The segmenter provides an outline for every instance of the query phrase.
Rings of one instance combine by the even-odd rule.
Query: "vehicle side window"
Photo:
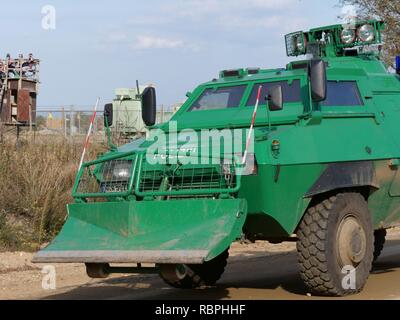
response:
[[[262,88],[260,105],[266,105],[265,97],[268,95],[269,88],[274,86],[281,85],[282,89],[283,97],[283,103],[297,102],[301,102],[301,97],[300,80],[295,80],[290,84],[286,81],[272,82],[256,84],[254,86],[246,105],[250,107],[255,105],[258,91],[259,85],[262,85]]]
[[[215,88],[209,88],[203,91],[201,95],[192,105],[188,111],[210,110],[232,108],[239,107],[242,98],[247,85],[242,85],[238,86]]]
[[[358,87],[356,81],[328,81],[327,90],[327,99],[322,102],[322,106],[362,106],[363,104]]]

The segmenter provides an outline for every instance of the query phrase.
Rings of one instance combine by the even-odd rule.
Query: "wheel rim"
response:
[[[184,279],[187,275],[187,269],[185,265],[181,264],[168,264],[166,265],[161,265],[160,268],[160,273],[163,278],[172,283],[175,283],[180,281]]]
[[[342,268],[347,265],[356,266],[363,260],[366,254],[367,240],[366,234],[364,229],[360,222],[357,218],[352,215],[347,215],[341,222],[338,228],[337,233],[336,239],[337,243],[337,255],[339,263]]]
[[[176,277],[180,280],[184,279],[187,274],[187,269],[185,265],[181,264],[177,264],[175,269],[176,275]]]

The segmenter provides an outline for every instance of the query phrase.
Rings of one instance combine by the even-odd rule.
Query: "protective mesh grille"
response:
[[[84,167],[83,173],[80,178],[76,192],[82,194],[109,193],[120,193],[127,192],[132,175],[132,160],[125,160],[117,159],[96,164]]]
[[[231,164],[207,165],[209,166],[199,165],[153,165],[143,162],[142,165],[139,184],[139,191],[142,193],[147,193],[151,194],[157,192],[163,192],[167,195],[176,192],[189,191],[199,191],[203,190],[208,193],[214,190],[227,190],[235,188],[236,184],[235,166]]]

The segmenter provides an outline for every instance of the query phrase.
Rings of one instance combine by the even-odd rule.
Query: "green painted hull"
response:
[[[247,205],[245,200],[232,199],[216,200],[192,200],[125,202],[87,203],[68,205],[68,218],[61,232],[49,246],[37,254],[34,258],[34,262],[88,262],[141,263],[145,262],[154,263],[201,263],[212,259],[227,249],[233,241],[241,236],[242,230],[246,217]]]
[[[400,224],[400,145],[398,125],[400,121],[400,76],[389,73],[379,57],[375,54],[363,53],[347,56],[333,50],[332,41],[329,46],[323,57],[327,67],[327,85],[340,84],[344,87],[328,90],[340,90],[321,103],[313,101],[308,60],[292,62],[284,69],[264,70],[251,74],[222,77],[197,87],[169,122],[155,127],[162,135],[132,142],[83,165],[78,174],[72,194],[77,203],[69,206],[69,218],[60,234],[51,245],[36,256],[36,261],[67,262],[140,262],[173,263],[201,263],[217,256],[243,233],[250,239],[285,240],[295,232],[309,205],[335,193],[350,191],[362,194],[367,201],[375,230]],[[187,136],[175,137],[185,129],[199,133],[205,129],[241,130],[238,135],[232,134],[237,146],[245,145],[246,132],[253,115],[251,97],[260,84],[284,83],[283,89],[295,83],[299,84],[298,100],[285,101],[282,109],[269,112],[263,98],[255,120],[254,141],[254,158],[258,166],[250,176],[240,176],[222,164],[209,166],[204,164],[172,166],[164,164],[150,165],[155,155],[169,157],[179,154],[199,159],[217,158],[210,151],[227,155],[242,155],[244,150],[224,149],[217,135],[215,150],[210,147],[210,139],[201,135],[192,140]],[[243,87],[243,95],[234,107],[212,108],[191,112],[192,108],[205,92],[212,92],[234,86]],[[122,183],[108,180],[101,164],[120,165],[132,161],[129,179]],[[109,202],[81,203],[98,197]],[[354,97],[350,100],[332,99],[336,96]],[[79,186],[90,180],[87,190]],[[154,151],[148,159],[145,154],[149,150]],[[315,28],[309,35],[320,35]]]

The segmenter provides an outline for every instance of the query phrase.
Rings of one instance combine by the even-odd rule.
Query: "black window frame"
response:
[[[195,99],[187,110],[187,112],[200,111],[207,111],[220,110],[235,109],[240,107],[248,85],[246,84],[234,84],[236,85],[209,87],[204,89],[199,96]],[[231,89],[234,88],[241,88],[242,92],[238,94],[240,96],[236,99],[237,105],[233,105],[229,106],[229,98],[228,101],[228,105],[227,106],[223,108],[203,109],[196,109],[195,105],[203,98],[207,91],[208,92],[215,92],[221,90]]]
[[[246,107],[254,107],[255,105],[259,85],[262,85],[263,87],[261,94],[261,98],[260,105],[266,106],[267,102],[266,102],[265,98],[268,92],[266,88],[281,85],[282,89],[283,97],[283,104],[290,103],[302,103],[301,80],[299,79],[294,79],[292,80],[283,80],[266,82],[254,83],[248,98],[246,102]],[[288,89],[293,87],[291,86],[296,86],[296,94],[291,97],[284,94],[289,92],[293,93],[295,91],[289,91]],[[254,99],[254,104],[253,102]]]
[[[362,97],[358,83],[356,80],[327,80],[327,96],[325,100],[321,102],[321,107],[361,107],[365,105],[364,101]],[[330,87],[333,83],[338,86],[335,90],[335,94],[339,91],[343,93],[343,87],[341,88],[339,87],[340,85],[351,84],[352,86],[350,92],[356,94],[352,96],[343,97],[343,95],[333,94]],[[350,101],[349,99],[353,99],[355,101]],[[337,101],[341,98],[342,100]]]

